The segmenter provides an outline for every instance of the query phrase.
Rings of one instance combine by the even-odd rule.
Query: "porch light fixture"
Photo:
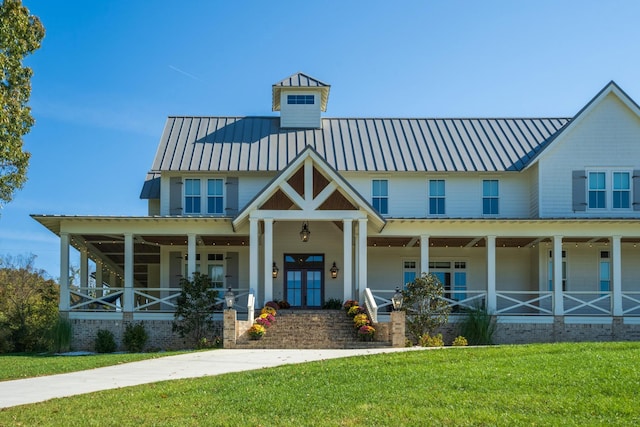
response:
[[[233,292],[231,287],[228,287],[227,291],[225,292],[224,296],[226,307],[229,310],[233,308],[235,300],[235,296]]]
[[[332,266],[330,269],[331,278],[334,279],[336,279],[338,275],[339,270],[336,265],[335,261],[334,261]]]
[[[273,262],[272,271],[272,277],[277,279],[279,270],[275,262]]]
[[[403,300],[403,296],[401,292],[399,287],[396,287],[396,291],[394,295],[393,295],[391,299],[394,311],[400,310],[402,308]]]
[[[302,228],[302,229],[299,234],[302,242],[308,242],[311,232],[309,231],[308,224],[307,222],[304,222]]]

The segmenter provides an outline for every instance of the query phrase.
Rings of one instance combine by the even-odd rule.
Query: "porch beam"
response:
[[[343,222],[343,275],[342,273],[343,281],[343,301],[352,298],[352,278],[353,274],[352,263],[353,256],[352,247],[352,240],[353,220],[349,219],[345,219]]]
[[[474,245],[483,239],[483,237],[479,237],[470,241],[466,246],[466,248],[470,248],[476,246]]]
[[[258,270],[258,247],[259,243],[258,226],[258,218],[250,218],[250,245],[249,250],[250,254],[249,267],[249,288],[253,291],[256,301],[259,301],[259,293]]]
[[[305,200],[309,205],[313,200],[313,158],[307,157],[304,161],[304,196]]]
[[[304,210],[307,206],[306,200],[302,198],[296,190],[287,182],[283,181],[280,185],[280,189],[284,192],[286,196],[290,198],[299,208]]]
[[[318,195],[313,201],[310,207],[311,209],[315,210],[332,194],[336,190],[337,186],[335,182],[330,182]]]
[[[622,269],[621,254],[621,236],[617,235],[611,237],[612,263],[612,284],[613,316],[623,316],[622,295],[622,274],[621,267]]]
[[[564,314],[563,302],[562,275],[563,277],[562,268],[562,242],[563,236],[557,235],[553,235],[553,284],[554,306],[554,316],[563,316]]]
[[[59,311],[64,312],[70,310],[70,301],[69,278],[69,253],[70,241],[69,234],[65,232],[60,232],[60,292]]]
[[[495,313],[497,309],[496,280],[496,236],[486,236],[487,270],[487,309],[489,313]]]
[[[534,240],[527,245],[525,246],[528,248],[534,247],[537,244],[543,240],[545,239],[543,238],[538,238]]]
[[[257,219],[272,218],[276,220],[287,221],[298,221],[302,218],[310,221],[314,220],[327,221],[341,221],[344,219],[351,219],[355,220],[368,218],[366,212],[358,210],[290,210],[285,211],[279,210],[256,210],[250,213],[250,219],[253,218]]]
[[[418,240],[418,237],[415,237],[415,236],[411,238],[407,244],[406,247],[413,247],[417,244]]]
[[[273,299],[273,280],[271,267],[273,262],[273,218],[266,218],[264,221],[264,300],[263,304]]]

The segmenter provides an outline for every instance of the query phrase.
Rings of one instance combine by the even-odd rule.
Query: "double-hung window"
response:
[[[588,177],[588,183],[589,187],[588,192],[588,205],[589,209],[606,209],[606,172],[589,172]]]
[[[445,180],[429,180],[429,213],[432,215],[445,215]]]
[[[613,172],[613,202],[612,204],[614,209],[629,209],[631,205],[630,204],[631,191],[630,184],[630,172]]]
[[[600,291],[606,292],[610,291],[611,285],[611,264],[609,255],[609,251],[600,251]]]
[[[499,184],[498,180],[483,180],[483,215],[495,215],[499,214]]]
[[[185,204],[184,211],[187,214],[192,214],[197,213],[198,215],[201,211],[201,179],[186,179],[184,183]]]
[[[372,203],[374,208],[381,214],[388,214],[388,180],[372,180]]]
[[[220,178],[212,179],[189,178],[184,180],[184,214],[213,214],[220,215],[224,213],[224,180]],[[207,196],[203,204],[203,194]]]

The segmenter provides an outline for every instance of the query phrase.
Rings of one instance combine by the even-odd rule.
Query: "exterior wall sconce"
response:
[[[272,276],[274,279],[278,277],[279,270],[275,262],[273,262],[272,271]]]
[[[334,279],[336,279],[338,275],[339,270],[336,265],[335,261],[334,261],[332,266],[330,269],[331,278]]]
[[[299,234],[300,234],[300,238],[302,242],[308,242],[311,232],[309,231],[308,224],[307,222],[304,222],[302,228],[302,229]]]
[[[393,307],[393,310],[396,311],[400,310],[402,308],[403,300],[403,295],[399,287],[396,287],[396,291],[394,295],[393,295],[391,299]]]
[[[224,295],[224,296],[226,307],[229,310],[233,308],[235,301],[235,296],[230,286],[227,290]]]

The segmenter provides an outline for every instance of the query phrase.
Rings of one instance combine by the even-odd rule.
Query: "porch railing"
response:
[[[496,291],[497,305],[496,314],[501,315],[553,315],[553,292],[549,291]]]
[[[76,287],[74,286],[70,288],[70,310],[83,311],[121,311],[124,288],[116,288]]]
[[[612,315],[611,296],[611,292],[605,291],[564,291],[563,295],[564,315],[607,316]]]
[[[134,311],[174,312],[177,305],[177,299],[182,291],[178,288],[134,288],[134,294],[135,302]]]
[[[623,315],[628,316],[640,316],[640,291],[622,291],[622,305]]]
[[[457,290],[454,292],[446,292],[443,298],[447,302],[452,314],[466,309],[470,309],[480,307],[486,307],[486,296],[487,292],[482,290]]]

